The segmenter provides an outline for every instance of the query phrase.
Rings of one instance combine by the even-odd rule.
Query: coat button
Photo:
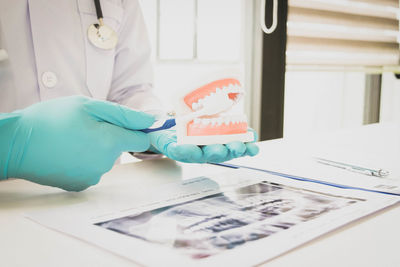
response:
[[[55,73],[48,71],[47,71],[42,74],[42,83],[48,88],[53,88],[58,83],[58,79]]]

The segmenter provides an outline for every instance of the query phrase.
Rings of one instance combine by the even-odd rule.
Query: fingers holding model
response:
[[[177,144],[176,130],[165,130],[149,133],[151,145],[151,150],[161,153],[174,160],[189,163],[218,163],[245,156],[254,156],[258,154],[259,149],[255,141],[257,141],[257,137],[253,129],[249,129],[249,131],[254,132],[254,138],[253,142],[247,142],[235,141],[224,144],[213,144],[204,146],[200,146],[192,144]]]
[[[97,184],[103,174],[112,168],[115,161],[123,151],[133,151],[138,152],[147,150],[150,144],[148,136],[138,130],[147,128],[153,124],[154,117],[146,113],[135,111],[111,102],[92,100],[88,98],[79,96],[72,96],[39,103],[13,113],[0,114],[0,179],[15,178],[22,178],[36,183],[58,187],[70,191],[81,191],[92,185]]]

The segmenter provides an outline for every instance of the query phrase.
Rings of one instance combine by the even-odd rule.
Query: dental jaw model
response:
[[[188,94],[183,99],[185,108],[183,114],[179,114],[176,120],[177,140],[177,144],[194,144],[198,145],[225,144],[234,141],[250,142],[254,140],[254,133],[248,132],[247,117],[243,114],[231,114],[230,112],[233,106],[237,104],[244,94],[241,84],[236,78],[224,78],[216,80],[201,86]]]

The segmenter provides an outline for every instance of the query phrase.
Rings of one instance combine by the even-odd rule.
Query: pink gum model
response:
[[[185,128],[178,135],[178,143],[191,143],[200,145],[215,144],[219,143],[221,144],[233,141],[242,141],[244,142],[253,141],[253,133],[247,131],[248,126],[246,116],[242,114],[236,115],[226,114],[224,111],[224,114],[211,114],[196,118],[181,126]],[[244,93],[240,83],[237,79],[231,78],[225,78],[208,83],[186,95],[183,100],[186,105],[194,112],[202,109],[203,105],[211,103],[212,99],[217,96],[226,100],[229,98],[231,105],[229,109],[238,102]]]

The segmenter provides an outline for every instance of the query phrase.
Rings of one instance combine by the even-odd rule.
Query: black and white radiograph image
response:
[[[360,200],[339,196],[335,196],[266,182],[262,182],[257,184],[183,203],[147,211],[142,213],[97,223],[98,226],[135,238],[163,246],[173,248],[193,259],[200,259],[212,256],[224,251],[229,250],[253,241],[263,239],[319,217],[332,211],[354,204]]]

